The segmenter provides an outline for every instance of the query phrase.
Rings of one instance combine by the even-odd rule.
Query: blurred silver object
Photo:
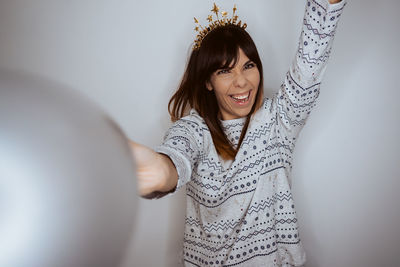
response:
[[[0,70],[0,267],[114,267],[119,266],[131,237],[137,201],[135,178],[135,170],[126,138],[117,125],[95,104],[76,92],[34,77]]]

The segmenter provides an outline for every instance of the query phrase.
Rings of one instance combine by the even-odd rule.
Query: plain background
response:
[[[396,0],[349,0],[337,30],[331,59],[323,81],[319,100],[300,136],[296,149],[292,176],[294,193],[302,239],[307,252],[307,267],[395,267],[400,265],[400,197],[398,193],[400,186],[399,136],[400,132],[399,79],[400,2]],[[73,0],[68,1],[50,0],[0,0],[0,67],[29,72],[79,90],[103,107],[121,127],[129,138],[151,147],[158,145],[170,123],[167,108],[168,101],[181,79],[194,35],[193,15],[205,24],[213,2],[204,0],[137,1]],[[264,65],[265,91],[268,96],[278,89],[295,54],[306,1],[292,0],[237,0],[239,17],[247,22],[249,31],[256,43]],[[125,266],[178,266],[184,225],[185,200],[184,189],[175,195],[159,200],[139,200],[140,209],[137,215],[136,227]],[[216,2],[230,13],[234,2],[227,0]]]

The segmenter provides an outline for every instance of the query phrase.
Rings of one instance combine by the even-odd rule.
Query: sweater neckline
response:
[[[220,122],[223,127],[228,127],[241,124],[243,123],[244,124],[246,120],[247,117],[242,117],[240,118],[228,120],[223,120],[219,119]],[[197,115],[199,116],[198,112],[194,109],[193,108],[190,110],[190,114],[193,115]]]
[[[235,119],[227,120],[220,120],[222,126],[224,127],[236,125],[240,124],[245,123],[247,117],[244,117]]]

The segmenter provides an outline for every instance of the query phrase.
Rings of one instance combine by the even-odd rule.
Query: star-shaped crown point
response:
[[[213,9],[210,11],[214,12],[218,17],[219,8],[214,2]]]
[[[232,18],[227,19],[228,13],[229,12],[224,11],[220,12],[220,9],[214,2],[213,7],[211,10],[216,15],[217,19],[213,21],[213,17],[212,14],[208,15],[207,19],[209,23],[210,24],[206,27],[201,26],[196,18],[194,18],[194,20],[197,25],[194,30],[198,32],[198,33],[196,38],[194,42],[193,50],[196,50],[200,48],[202,40],[203,40],[208,33],[219,27],[227,25],[235,25],[244,29],[248,26],[244,22],[242,26],[240,20],[237,24],[238,16],[235,14],[237,10],[236,3],[233,8]],[[223,19],[219,19],[219,14],[221,14]]]

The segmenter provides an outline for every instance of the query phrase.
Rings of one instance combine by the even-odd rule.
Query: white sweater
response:
[[[277,94],[271,99],[265,98],[263,105],[253,116],[244,139],[235,159],[227,165],[221,161],[214,146],[207,125],[195,110],[175,123],[166,133],[163,144],[156,148],[156,151],[168,155],[176,166],[179,178],[177,189],[186,184],[186,198],[187,204],[184,239],[184,266],[302,266],[306,260],[298,229],[295,208],[291,192],[290,174],[292,167],[292,156],[297,137],[317,99],[321,82],[331,50],[336,27],[345,4],[345,0],[335,4],[329,4],[327,0],[307,0],[302,30],[296,55]],[[236,146],[246,118],[221,121],[227,136]]]

